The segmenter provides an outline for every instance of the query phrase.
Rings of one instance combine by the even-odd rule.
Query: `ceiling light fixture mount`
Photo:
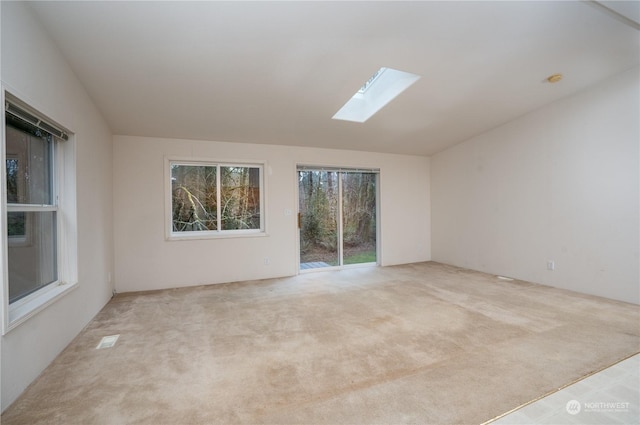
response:
[[[561,73],[557,73],[550,76],[546,79],[549,83],[556,83],[562,80],[563,79],[563,75]]]

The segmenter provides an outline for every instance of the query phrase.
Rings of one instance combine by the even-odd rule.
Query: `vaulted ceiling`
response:
[[[637,65],[640,57],[639,2],[622,5],[604,2],[331,2],[108,2],[34,2],[30,5],[106,119],[114,134],[319,147],[426,155],[430,155]],[[421,79],[364,124],[333,120],[332,116],[378,68],[385,66],[421,75]],[[565,79],[552,85],[545,79],[553,73],[562,73]]]

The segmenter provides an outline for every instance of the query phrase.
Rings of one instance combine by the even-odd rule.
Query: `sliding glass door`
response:
[[[377,233],[376,214],[376,205],[377,197],[376,183],[377,173],[348,172],[341,175],[342,211],[342,250],[343,264],[375,263],[377,259],[376,250]]]
[[[377,202],[377,175],[376,171],[317,169],[302,167],[298,169],[299,192],[299,211],[298,216],[300,248],[300,270],[328,267],[334,267],[353,264],[377,263],[377,222],[376,218]]]
[[[340,265],[340,259],[338,229],[338,191],[338,173],[331,171],[299,171],[299,212],[298,216],[300,235],[300,269],[335,266]]]

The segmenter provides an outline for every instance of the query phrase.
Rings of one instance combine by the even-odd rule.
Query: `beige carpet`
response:
[[[481,423],[640,351],[640,307],[518,281],[506,282],[489,275],[434,263],[304,274],[297,277],[143,293],[118,295],[4,414],[1,424],[233,424],[272,423],[320,424]],[[121,334],[115,347],[95,350],[102,336]]]

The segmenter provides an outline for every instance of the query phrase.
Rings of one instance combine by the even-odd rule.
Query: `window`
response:
[[[254,164],[237,164],[185,161],[169,161],[170,179],[170,238],[235,235],[264,233],[263,194],[263,166]]]
[[[414,74],[390,68],[382,67],[371,76],[361,87],[341,108],[332,118],[333,119],[363,123],[421,78],[419,75]]]
[[[63,218],[75,218],[75,213],[71,212],[65,216],[61,206],[61,189],[64,184],[70,190],[75,182],[63,173],[70,157],[71,142],[65,147],[67,134],[26,108],[7,100],[5,105],[4,160],[4,218],[2,274],[4,284],[3,301],[6,313],[3,318],[4,332],[34,314],[72,286],[65,283],[74,280],[71,266],[74,250],[66,235],[72,225],[62,226]],[[60,266],[64,258],[66,267]],[[67,202],[75,197],[69,195]]]

